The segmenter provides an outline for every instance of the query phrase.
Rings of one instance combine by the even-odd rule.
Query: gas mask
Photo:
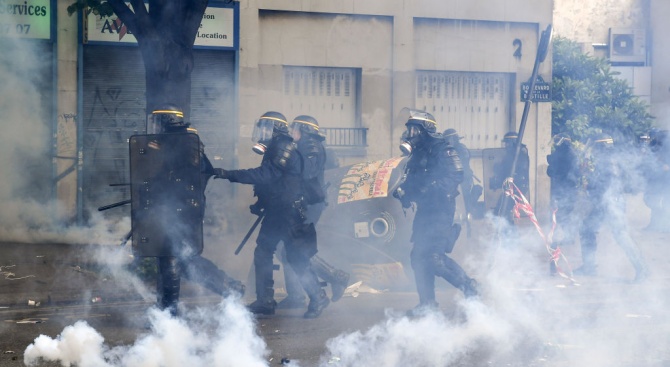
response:
[[[407,156],[411,155],[412,151],[415,149],[422,139],[423,132],[420,126],[412,124],[407,125],[407,130],[402,134],[401,142],[399,147],[403,155]]]
[[[256,122],[252,136],[252,141],[255,143],[252,149],[257,154],[261,155],[265,154],[271,141],[273,137],[274,125],[274,121],[269,119],[263,118]]]

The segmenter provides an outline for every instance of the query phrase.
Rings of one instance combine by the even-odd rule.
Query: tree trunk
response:
[[[143,56],[146,78],[146,110],[148,114],[166,104],[174,105],[182,109],[188,122],[190,113],[191,97],[191,75],[193,68],[193,46],[198,29],[207,6],[207,0],[187,0],[179,1],[149,0],[148,11],[142,0],[130,0],[133,10],[125,4],[124,0],[107,0],[115,13],[138,40],[138,45]]]
[[[141,49],[145,67],[146,97],[146,108],[147,114],[163,105],[167,104],[179,107],[184,111],[186,120],[188,120],[188,111],[190,111],[191,97],[191,78],[193,59],[193,50],[180,47],[173,43],[169,44],[161,40],[146,43]]]

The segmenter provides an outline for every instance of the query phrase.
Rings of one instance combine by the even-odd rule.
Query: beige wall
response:
[[[524,104],[518,101],[520,83],[530,78],[539,32],[552,22],[553,0],[442,0],[422,1],[388,0],[366,1],[347,0],[335,1],[311,0],[251,0],[240,2],[240,44],[238,63],[238,92],[239,143],[237,151],[239,168],[257,165],[260,157],[250,154],[251,143],[249,137],[255,120],[266,110],[280,109],[283,65],[357,68],[361,71],[360,110],[360,126],[369,128],[367,156],[350,158],[352,163],[365,159],[387,158],[398,154],[398,134],[394,134],[394,117],[404,107],[413,107],[415,91],[414,70],[421,69],[513,73],[515,81],[515,117],[517,127]],[[76,137],[76,125],[64,117],[76,114],[76,18],[64,14],[68,1],[59,0],[58,32],[59,42],[59,90],[58,95],[59,137]],[[531,108],[524,142],[530,147],[533,164],[532,180],[534,196],[543,195],[548,185],[542,165],[550,132],[550,109],[544,103]],[[70,212],[76,205],[76,171],[59,185],[59,197],[65,200]],[[522,59],[514,59],[512,41],[516,38],[522,39],[524,45]],[[65,154],[76,153],[65,140],[59,140],[57,149]],[[550,75],[550,58],[540,67],[540,75]],[[330,125],[327,116],[318,116],[324,126]],[[537,205],[543,205],[548,199],[536,196]],[[546,209],[537,207],[538,214]],[[469,28],[463,24],[477,24]],[[65,167],[59,163],[59,172]]]
[[[651,16],[651,64],[652,68],[651,83],[651,95],[652,113],[657,119],[656,124],[660,127],[670,130],[670,23],[667,16],[670,14],[670,1],[664,0],[651,0],[650,12]]]
[[[379,1],[256,0],[242,3],[241,10],[239,74],[240,92],[240,128],[239,165],[244,168],[257,164],[258,158],[248,154],[251,144],[248,138],[256,118],[266,110],[279,109],[281,105],[282,65],[359,68],[361,72],[360,90],[361,126],[369,128],[367,156],[347,158],[345,164],[368,159],[380,159],[399,154],[397,144],[401,128],[395,118],[401,108],[415,106],[415,70],[436,70],[510,73],[514,75],[516,104],[512,108],[517,130],[524,105],[519,99],[519,84],[528,80],[531,75],[539,34],[552,20],[553,0],[489,0]],[[551,111],[549,103],[531,107],[524,141],[531,150],[532,201],[543,207],[548,201],[548,183],[544,158],[548,151]],[[514,47],[511,43],[517,38],[523,41],[522,58],[513,57]],[[550,80],[550,56],[540,68],[540,75]],[[315,116],[323,126],[334,127],[327,116]],[[547,206],[537,209],[540,214],[546,210]],[[482,166],[475,158],[474,167]]]
[[[587,44],[608,42],[609,28],[646,28],[648,16],[646,9],[648,0],[555,0],[554,27],[557,34],[575,41]]]
[[[648,65],[651,69],[651,86],[645,86],[645,91],[649,91],[650,96],[642,98],[650,103],[650,113],[656,117],[656,126],[670,128],[670,38],[666,35],[670,34],[670,23],[666,18],[670,11],[670,2],[666,0],[592,0],[588,1],[574,0],[555,0],[554,23],[557,34],[581,43],[584,51],[598,57],[608,57],[608,51],[606,47],[594,48],[592,44],[600,44],[605,45],[609,43],[609,28],[622,28],[645,29],[647,38]]]

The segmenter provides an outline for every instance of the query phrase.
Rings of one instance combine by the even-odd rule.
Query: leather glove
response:
[[[214,169],[215,175],[214,177],[218,179],[227,179],[229,176],[228,171],[224,169],[220,168],[216,168]]]
[[[251,213],[255,215],[260,216],[263,212],[263,208],[260,202],[258,200],[257,202],[249,206],[250,210]]]

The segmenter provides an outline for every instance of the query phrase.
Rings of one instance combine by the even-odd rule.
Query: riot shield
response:
[[[134,255],[139,256],[163,257],[170,256],[182,258],[200,254],[203,249],[204,190],[200,168],[201,160],[199,136],[191,133],[139,135],[131,136],[129,144],[130,156],[131,204],[132,244]]]

